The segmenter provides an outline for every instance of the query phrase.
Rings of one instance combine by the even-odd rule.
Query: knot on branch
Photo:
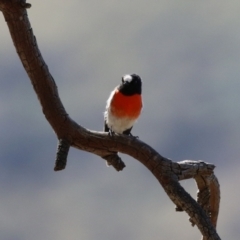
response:
[[[65,139],[60,139],[58,145],[57,151],[55,164],[54,171],[59,171],[65,169],[67,161],[68,151],[69,153],[70,143]]]
[[[27,9],[31,7],[31,4],[30,3],[26,3],[26,0],[2,0],[0,4],[0,11],[9,12],[9,13],[12,12],[17,12],[15,11],[21,8]]]
[[[31,4],[30,3],[22,2],[19,4],[23,7],[22,8],[28,9],[31,8]]]
[[[115,171],[119,171],[123,170],[124,166],[125,168],[125,164],[122,160],[118,155],[117,153],[113,153],[113,154],[108,155],[101,158],[105,159],[108,166],[112,166],[117,170]]]

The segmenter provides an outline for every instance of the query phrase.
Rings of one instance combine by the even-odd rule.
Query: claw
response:
[[[115,134],[115,133],[110,127],[108,134],[110,136],[116,135]]]
[[[139,138],[139,136],[135,136],[131,134],[131,133],[130,131],[129,136],[134,138],[137,139]]]

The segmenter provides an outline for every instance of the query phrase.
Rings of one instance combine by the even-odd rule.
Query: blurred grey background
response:
[[[218,231],[222,239],[239,240],[240,228],[239,200],[240,112],[239,102],[240,76],[240,4],[239,0],[181,1],[174,0],[150,1],[136,0],[128,1],[104,0],[63,1],[31,0],[32,8],[27,11],[41,51],[58,86],[60,96],[67,111],[73,119],[86,128],[94,130],[102,130],[105,104],[112,89],[119,83],[123,74],[136,73],[142,77],[143,85],[144,110],[139,120],[133,129],[133,134],[153,147],[162,155],[176,161],[188,159],[206,161],[216,165],[215,172],[221,185],[221,205],[218,226]],[[13,46],[4,18],[0,13],[0,190],[0,239],[9,240],[47,239],[70,240],[85,239],[89,240],[152,239],[200,239],[200,233],[196,227],[192,228],[185,213],[176,213],[173,204],[150,172],[137,161],[127,156],[121,155],[127,166],[123,172],[118,173],[112,168],[107,168],[104,161],[95,155],[71,148],[66,170],[57,173],[53,171],[57,140],[50,126],[42,113],[41,107]],[[191,194],[196,195],[196,187],[193,179],[181,183]]]

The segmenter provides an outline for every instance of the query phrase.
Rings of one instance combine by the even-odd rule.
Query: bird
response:
[[[121,80],[121,84],[116,87],[111,93],[107,101],[106,108],[104,115],[104,131],[109,133],[111,135],[116,133],[121,134],[132,136],[131,131],[134,124],[139,117],[141,113],[143,107],[142,96],[142,81],[140,77],[136,74],[125,74]]]

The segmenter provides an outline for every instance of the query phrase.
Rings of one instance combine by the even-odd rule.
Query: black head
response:
[[[142,84],[141,78],[137,75],[136,74],[133,74],[129,75],[124,75],[122,78],[122,83],[119,85],[118,90],[125,95],[129,95],[128,96],[136,94],[141,94],[141,90]]]

